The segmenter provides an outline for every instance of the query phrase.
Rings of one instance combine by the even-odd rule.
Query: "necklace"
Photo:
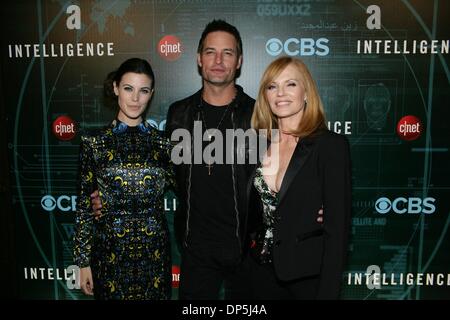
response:
[[[206,118],[203,111],[203,99],[201,99],[201,105],[200,103],[201,109],[200,109],[202,120],[205,126],[205,130],[207,134],[208,140],[209,141],[213,140],[212,139],[213,135],[210,131],[211,130],[219,130],[219,129],[232,102],[231,102],[226,106],[222,116],[216,128],[208,128],[207,121],[206,123]],[[211,170],[213,166],[211,159],[208,159],[207,163],[205,166],[208,170],[208,176],[212,175],[211,174]]]

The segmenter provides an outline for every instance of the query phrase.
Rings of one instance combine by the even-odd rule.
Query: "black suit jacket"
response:
[[[343,136],[325,130],[312,137],[301,139],[297,145],[284,176],[278,196],[277,214],[281,217],[274,230],[273,264],[278,279],[285,281],[296,280],[307,277],[319,277],[318,299],[338,299],[347,249],[351,210],[351,180],[349,147],[347,139]],[[252,178],[249,182],[249,201],[258,201],[259,195],[254,187]],[[318,210],[323,206],[324,210],[324,224],[317,223]],[[262,208],[260,204],[255,208]]]

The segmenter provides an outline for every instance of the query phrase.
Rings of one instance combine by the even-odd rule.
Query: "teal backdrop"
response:
[[[450,254],[449,111],[449,74],[450,0],[275,0],[223,1],[207,0],[25,1],[4,2],[2,10],[1,88],[7,116],[7,131],[17,264],[17,284],[20,299],[85,299],[72,280],[72,251],[80,130],[105,125],[115,116],[102,102],[102,86],[105,76],[127,58],[138,56],[149,60],[156,74],[156,91],[147,120],[163,131],[168,105],[197,91],[202,86],[196,63],[196,51],[199,38],[205,25],[214,18],[225,19],[239,29],[243,40],[244,62],[238,82],[250,96],[255,97],[262,72],[269,63],[280,55],[297,56],[305,61],[317,82],[331,129],[347,136],[351,144],[353,192],[352,221],[348,263],[342,276],[343,284],[342,299],[450,299]],[[173,293],[177,297],[179,253],[173,245]],[[171,230],[176,199],[170,193],[166,197],[166,211]]]

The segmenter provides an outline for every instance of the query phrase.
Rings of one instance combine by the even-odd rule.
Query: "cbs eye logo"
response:
[[[274,56],[278,56],[283,50],[283,43],[278,39],[276,38],[272,38],[268,40],[266,44],[266,50],[268,54]]]
[[[41,200],[41,206],[47,211],[51,211],[55,209],[56,207],[56,203],[55,199],[51,196],[47,195],[48,196],[44,196]]]

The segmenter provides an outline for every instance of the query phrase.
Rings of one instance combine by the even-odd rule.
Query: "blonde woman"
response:
[[[266,128],[268,139],[274,136],[261,164],[256,169],[253,176],[249,181],[250,199],[258,199],[262,221],[251,250],[251,259],[254,295],[256,299],[338,299],[347,247],[351,209],[351,186],[349,146],[345,137],[331,132],[326,128],[323,108],[316,85],[307,67],[301,60],[290,57],[281,57],[270,64],[265,71],[261,81],[252,119],[252,127],[257,130]],[[317,222],[317,211],[323,206],[324,215],[323,224]]]

